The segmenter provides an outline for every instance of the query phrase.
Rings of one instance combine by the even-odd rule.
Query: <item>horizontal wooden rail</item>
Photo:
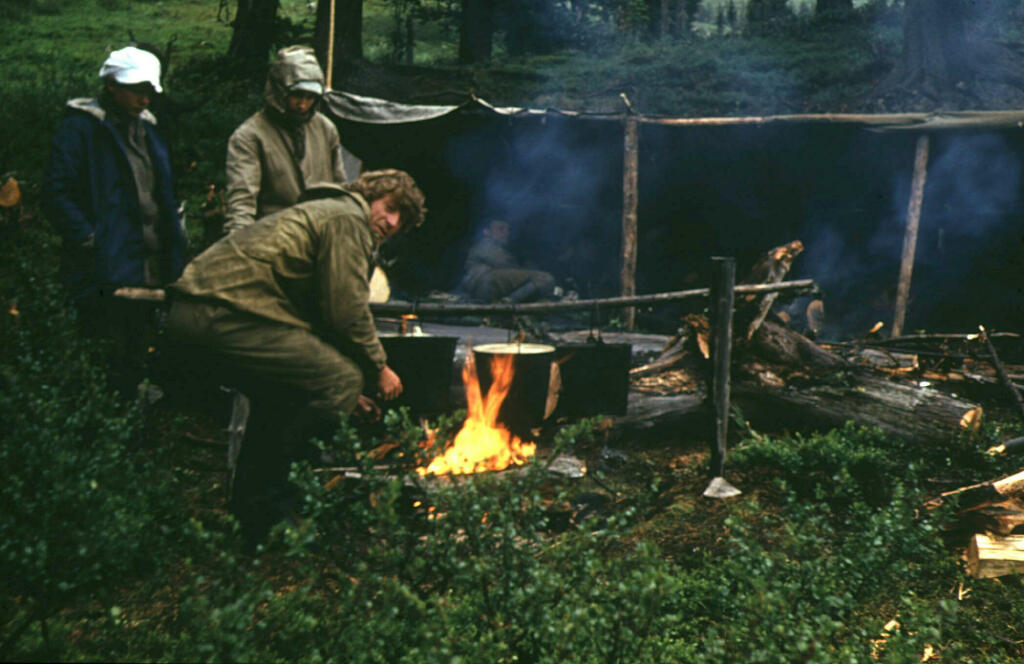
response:
[[[588,311],[598,308],[618,308],[680,301],[709,296],[709,288],[698,289],[629,296],[567,301],[536,302],[516,304],[506,303],[483,304],[391,301],[370,304],[372,312],[376,314],[401,315],[411,314],[420,315],[454,316],[488,314],[537,314],[576,311]],[[777,292],[816,294],[820,291],[812,278],[771,284],[737,285],[734,292],[738,295],[759,294]]]

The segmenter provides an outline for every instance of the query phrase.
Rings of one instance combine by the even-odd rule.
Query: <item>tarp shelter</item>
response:
[[[839,335],[862,333],[876,321],[891,324],[918,137],[929,136],[930,149],[905,330],[966,331],[982,323],[994,329],[1019,329],[1024,318],[1024,111],[867,115],[815,115],[727,118],[678,118],[596,115],[550,110],[494,107],[474,97],[457,106],[408,105],[332,90],[326,108],[338,124],[344,145],[369,169],[393,167],[410,171],[427,194],[428,222],[393,251],[400,257],[391,272],[398,288],[411,298],[456,287],[468,243],[487,219],[504,218],[512,224],[515,246],[535,264],[574,284],[584,297],[619,294],[623,248],[624,128],[629,120],[638,123],[638,163],[636,292],[647,293],[705,286],[710,281],[708,256],[734,255],[740,277],[766,249],[799,238],[807,247],[789,276],[814,279],[824,288],[829,331]],[[646,314],[669,325],[678,310]]]

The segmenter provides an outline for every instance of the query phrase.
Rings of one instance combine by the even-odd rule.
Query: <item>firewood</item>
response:
[[[778,247],[771,250],[755,264],[750,273],[741,283],[746,284],[772,284],[781,282],[790,269],[795,258],[802,252],[804,247],[798,239]],[[743,337],[749,341],[765,319],[778,296],[776,292],[757,296],[751,295],[737,298],[737,328],[744,330]]]
[[[830,372],[845,368],[848,363],[838,356],[826,350],[809,339],[784,326],[767,319],[759,328],[749,343],[737,357],[741,362],[746,358],[755,358],[794,368],[807,369],[816,372]]]
[[[975,534],[971,540],[967,552],[967,570],[970,575],[976,578],[991,578],[1024,572],[1024,535],[1014,535],[1004,536],[984,534]]]
[[[980,532],[991,532],[1004,536],[1024,531],[1024,503],[1017,499],[1009,499],[994,503],[989,503],[970,508],[961,512],[959,521],[973,533]]]
[[[961,506],[970,507],[986,503],[996,502],[1024,493],[1024,470],[1015,474],[996,480],[991,480],[955,489],[941,494],[927,503],[928,507],[936,507],[946,500],[954,496],[959,498]]]
[[[881,349],[865,348],[857,353],[856,359],[859,363],[879,368],[899,370],[915,370],[919,368],[918,354],[903,353]]]

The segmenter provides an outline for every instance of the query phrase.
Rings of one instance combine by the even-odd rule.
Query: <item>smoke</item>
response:
[[[621,208],[621,127],[614,123],[591,123],[548,117],[544,119],[513,120],[512,130],[506,125],[500,140],[489,140],[490,154],[472,155],[480,143],[473,137],[458,141],[448,153],[450,167],[457,176],[473,182],[474,197],[469,206],[470,224],[467,234],[475,237],[492,218],[509,222],[512,239],[510,248],[525,264],[552,272],[563,281],[570,278],[580,286],[594,281],[595,270],[607,271],[608,261],[615,261]]]
[[[1005,133],[933,135],[916,247],[907,324],[931,329],[948,328],[964,331],[981,322],[993,320],[1005,305],[1019,282],[1022,154]],[[913,153],[895,152],[906,157],[906,166],[891,169],[890,194],[864,210],[867,216],[859,220],[836,213],[836,209],[819,208],[802,230],[806,250],[799,265],[801,276],[813,277],[826,294],[827,336],[860,336],[876,321],[891,324],[905,232],[912,174],[909,168]]]

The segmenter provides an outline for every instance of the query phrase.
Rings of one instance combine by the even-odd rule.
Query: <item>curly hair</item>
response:
[[[426,214],[425,197],[411,176],[406,172],[395,169],[385,169],[365,172],[356,180],[342,186],[347,190],[357,193],[364,197],[368,203],[390,195],[393,202],[400,212],[400,223],[403,230],[419,226],[423,223]]]

